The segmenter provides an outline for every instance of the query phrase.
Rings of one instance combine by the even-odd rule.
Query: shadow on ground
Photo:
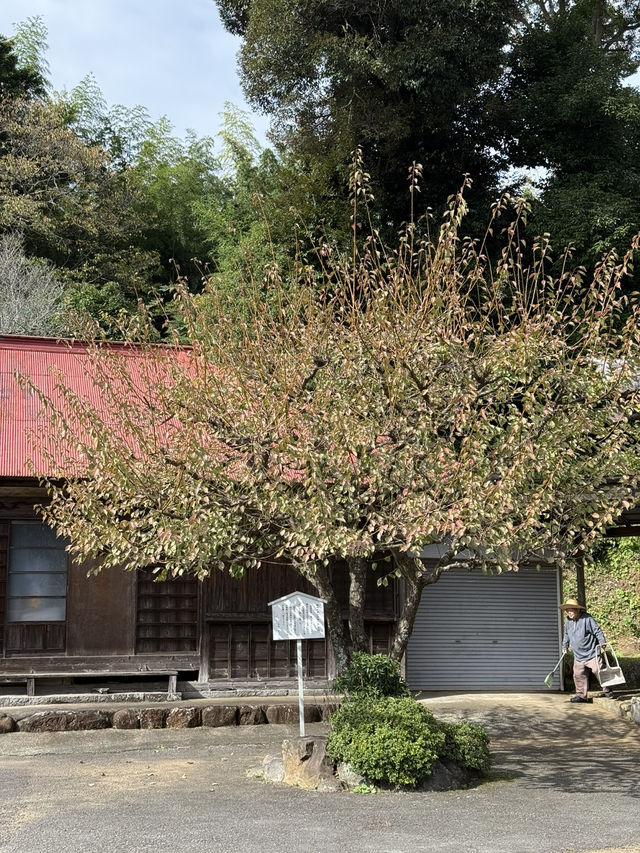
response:
[[[468,696],[456,706],[456,696],[423,701],[442,719],[464,719],[484,726],[490,734],[495,772],[509,774],[536,788],[550,788],[571,793],[621,793],[640,798],[640,730],[637,725],[615,715],[614,709],[605,707],[608,700],[595,700],[592,704],[572,705],[568,696],[535,696],[515,697],[510,701],[501,696],[499,700],[482,697],[470,701]]]

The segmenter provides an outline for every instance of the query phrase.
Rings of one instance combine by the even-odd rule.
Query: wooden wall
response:
[[[8,547],[9,525],[7,521],[0,521],[0,656],[4,654],[5,621],[6,607],[7,581]]]
[[[136,580],[135,573],[121,570],[102,570],[96,575],[87,575],[89,565],[80,566],[72,563],[69,568],[67,594],[67,631],[66,654],[71,655],[125,655],[135,653],[135,600]]]
[[[11,519],[36,520],[33,505],[36,495],[5,494],[0,483],[0,655],[3,659],[1,670],[17,672],[27,667],[49,670],[62,666],[69,671],[127,668],[163,667],[187,670],[200,669],[201,678],[215,681],[252,682],[293,679],[296,674],[296,642],[274,642],[271,635],[271,612],[268,603],[295,590],[317,596],[316,589],[289,566],[273,564],[247,573],[241,580],[216,571],[205,583],[186,577],[156,583],[151,575],[113,570],[87,576],[88,566],[69,565],[66,621],[57,623],[5,623],[8,541]],[[377,587],[373,573],[368,578],[365,619],[371,652],[388,652],[390,633],[397,615],[397,589],[394,582],[387,587]],[[325,681],[333,676],[333,656],[327,639],[304,642],[305,677]],[[334,569],[340,599],[347,617],[348,579],[344,565]]]
[[[260,569],[251,571],[239,580],[217,571],[206,583],[201,678],[219,682],[234,681],[249,682],[292,679],[296,677],[296,642],[273,641],[271,633],[271,610],[267,603],[296,590],[318,596],[317,589],[290,567],[283,565],[267,565]],[[372,653],[385,653],[389,651],[391,631],[397,615],[397,588],[393,583],[386,587],[377,587],[375,576],[372,572],[368,579],[365,610],[365,626],[369,639],[369,648]],[[303,648],[305,678],[326,681],[335,675],[332,650],[328,638],[322,640],[304,641]],[[345,617],[348,612],[348,576],[344,564],[334,567],[334,576]]]
[[[96,575],[88,575],[89,565],[69,564],[67,577],[66,618],[65,622],[6,622],[7,568],[11,521],[40,521],[34,510],[34,502],[46,499],[44,492],[32,484],[17,483],[9,485],[2,480],[0,484],[0,646],[1,672],[35,668],[49,671],[62,667],[70,671],[86,669],[112,671],[116,669],[172,668],[192,671],[198,668],[199,628],[199,581],[179,579],[154,584],[151,578],[122,570],[103,570]]]

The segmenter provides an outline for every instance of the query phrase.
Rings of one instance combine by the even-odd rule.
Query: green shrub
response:
[[[336,692],[344,693],[353,698],[405,697],[409,695],[408,687],[400,674],[399,663],[382,654],[369,654],[362,652],[355,652],[347,669],[334,680],[333,687]]]
[[[441,757],[449,758],[461,767],[486,773],[489,769],[491,762],[489,747],[489,738],[486,731],[482,727],[465,722],[459,722],[449,723],[441,722],[440,726],[445,738],[445,742]]]
[[[373,782],[388,782],[399,785],[413,786],[429,774],[435,760],[445,747],[445,735],[431,712],[412,698],[384,697],[380,698],[358,697],[345,702],[331,717],[331,732],[328,739],[327,752],[335,760],[348,762],[355,770]]]

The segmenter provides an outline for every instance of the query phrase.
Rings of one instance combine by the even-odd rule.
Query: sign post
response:
[[[304,593],[294,592],[268,603],[272,610],[272,640],[297,640],[297,668],[300,736],[305,737],[304,719],[303,673],[302,658],[302,639],[321,639],[325,637],[324,622],[324,600]]]
[[[299,717],[299,725],[300,737],[304,737],[305,733],[304,706],[303,683],[302,649],[302,639],[297,639],[297,669],[298,691]]]

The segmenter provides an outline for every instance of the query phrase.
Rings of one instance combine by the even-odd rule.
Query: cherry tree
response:
[[[564,560],[588,551],[602,530],[634,501],[638,477],[637,428],[640,315],[637,302],[622,295],[621,285],[632,258],[605,257],[589,280],[570,268],[568,254],[553,265],[548,238],[524,248],[518,230],[527,206],[503,199],[493,209],[487,238],[503,246],[492,263],[485,243],[462,238],[465,203],[462,191],[453,198],[435,237],[418,237],[419,229],[410,225],[393,251],[373,235],[347,257],[320,241],[314,265],[298,264],[294,280],[284,278],[274,265],[260,282],[247,281],[241,307],[211,288],[199,297],[177,287],[170,343],[161,344],[144,310],[126,333],[133,344],[115,347],[100,340],[87,346],[90,379],[101,388],[101,405],[93,405],[61,381],[55,397],[45,398],[55,474],[48,481],[51,502],[43,511],[48,521],[70,540],[74,555],[129,569],[152,567],[162,576],[192,573],[202,578],[219,569],[237,574],[273,561],[286,560],[313,583],[326,602],[329,631],[339,670],[365,641],[363,610],[365,580],[373,569],[380,583],[401,577],[404,591],[391,652],[398,659],[404,653],[423,589],[453,566],[516,571],[521,560]],[[348,624],[344,624],[331,569],[336,559],[348,562],[350,590]],[[431,543],[441,545],[437,564],[420,561],[420,551]],[[363,190],[356,180],[353,195],[355,208]]]

